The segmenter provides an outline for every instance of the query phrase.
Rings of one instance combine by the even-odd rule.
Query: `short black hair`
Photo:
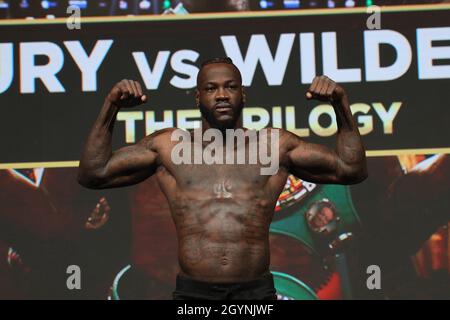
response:
[[[240,72],[236,65],[235,65],[230,57],[217,57],[215,58],[209,59],[202,62],[200,69],[197,76],[197,83],[198,85],[199,77],[199,76],[203,68],[208,65],[215,64],[219,63],[232,65],[236,70],[239,76],[239,80],[242,84],[242,77]]]
[[[222,63],[234,65],[232,59],[228,57],[218,57],[210,59],[204,61],[201,65],[201,66],[200,70],[207,65],[217,63]]]

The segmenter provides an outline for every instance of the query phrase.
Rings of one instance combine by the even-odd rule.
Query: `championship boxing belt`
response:
[[[309,228],[305,215],[314,205],[326,201],[331,203],[336,212],[338,218],[336,234],[350,233],[357,234],[361,227],[361,222],[354,206],[348,186],[342,185],[318,185],[306,182],[291,176],[290,176],[285,187],[278,200],[273,219],[270,228],[270,233],[281,234],[294,238],[303,243],[315,253],[320,254],[321,250],[313,231]]]
[[[347,270],[345,253],[336,245],[353,237],[353,235],[358,233],[361,227],[361,223],[353,203],[348,186],[340,185],[319,185],[301,180],[291,175],[288,180],[277,202],[273,220],[269,232],[294,238],[310,249],[313,254],[323,257],[339,249],[339,254],[332,254],[336,259],[335,263],[340,279],[340,283],[344,298],[351,298],[350,285]],[[284,274],[286,278],[274,277],[276,290],[282,290],[284,297],[295,299],[299,298],[304,299],[307,295],[299,296],[297,292],[302,292],[306,288],[313,293],[302,281],[288,274]],[[333,211],[334,221],[329,224],[333,227],[329,230],[325,227],[317,231],[323,232],[325,236],[314,231],[308,223],[308,215],[320,206],[326,206]],[[285,285],[287,277],[291,280],[290,285]],[[309,298],[318,298],[315,294]],[[272,274],[278,274],[274,270]],[[320,286],[325,287],[325,283]]]
[[[311,289],[305,284],[301,281],[290,275],[281,272],[271,271],[274,279],[275,287],[277,294],[277,300],[317,300],[318,298],[315,292]]]
[[[108,296],[108,300],[121,300],[120,293],[120,283],[123,276],[130,270],[131,266],[132,265],[127,265],[121,270],[119,272],[116,276],[110,289],[110,292]]]

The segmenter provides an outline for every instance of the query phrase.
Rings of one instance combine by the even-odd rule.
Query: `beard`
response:
[[[215,115],[215,109],[209,109],[200,102],[199,107],[202,116],[208,123],[212,128],[215,128],[221,131],[234,128],[240,117],[245,104],[242,100],[239,105],[235,109],[233,106],[233,113],[232,117],[226,120],[218,120]]]

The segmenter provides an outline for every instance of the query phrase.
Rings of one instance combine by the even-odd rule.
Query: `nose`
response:
[[[224,88],[220,88],[217,90],[216,101],[228,101],[229,99],[229,97],[225,89]]]

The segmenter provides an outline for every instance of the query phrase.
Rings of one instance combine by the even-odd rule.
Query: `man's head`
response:
[[[322,228],[329,224],[329,223],[333,221],[334,217],[334,213],[332,209],[326,206],[323,206],[317,213],[312,220],[313,225],[318,228]]]
[[[230,58],[215,58],[204,62],[201,67],[197,77],[196,104],[200,109],[203,119],[207,121],[210,126],[217,129],[222,130],[235,127],[240,117],[245,101],[245,94],[242,85],[242,80],[240,72]]]

